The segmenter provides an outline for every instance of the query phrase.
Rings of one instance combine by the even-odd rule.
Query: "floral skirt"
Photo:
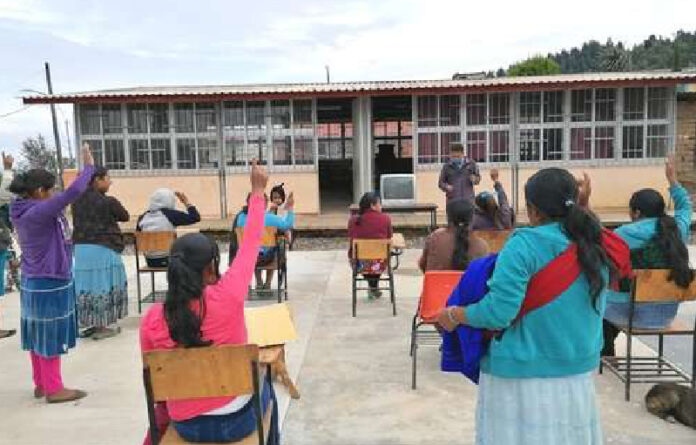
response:
[[[77,244],[75,248],[75,290],[77,297],[78,320],[81,327],[105,327],[128,315],[128,301],[127,278],[121,255],[110,249],[99,245],[89,244]]]

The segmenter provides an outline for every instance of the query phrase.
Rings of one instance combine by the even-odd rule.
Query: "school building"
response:
[[[111,191],[135,214],[146,208],[149,195],[155,188],[167,186],[185,192],[206,218],[226,218],[242,205],[248,191],[248,162],[256,157],[268,166],[274,183],[283,182],[297,195],[297,212],[310,214],[342,212],[364,192],[376,188],[380,173],[414,173],[416,180],[416,202],[445,204],[436,183],[442,163],[447,161],[450,143],[461,140],[482,169],[483,180],[480,189],[492,189],[486,170],[497,167],[510,196],[523,206],[523,183],[540,167],[561,166],[577,172],[588,171],[593,178],[593,207],[605,209],[625,210],[631,193],[642,187],[666,188],[663,173],[664,157],[676,147],[678,168],[687,185],[696,186],[696,92],[688,84],[696,84],[696,71],[663,72],[594,73],[530,77],[466,78],[447,80],[197,86],[143,87],[24,97],[25,104],[67,103],[74,104],[76,142],[89,142],[99,163],[109,168],[115,180]],[[380,154],[388,153],[388,162],[379,162]]]

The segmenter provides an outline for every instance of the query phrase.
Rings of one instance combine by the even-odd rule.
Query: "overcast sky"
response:
[[[19,98],[22,89],[46,90],[42,62],[50,61],[55,92],[65,92],[145,85],[324,81],[324,65],[330,65],[332,81],[448,78],[455,72],[494,70],[536,53],[544,54],[578,45],[589,39],[623,41],[631,45],[653,34],[671,36],[679,29],[696,31],[696,0],[615,0],[563,2],[538,0],[469,2],[436,0],[422,1],[396,0],[351,1],[225,0],[214,1],[134,0],[103,1],[69,0],[0,0],[0,147],[16,152],[23,139],[41,132],[53,143],[48,107],[37,105],[7,116],[23,107]],[[61,136],[65,145],[64,119],[72,120],[71,106],[60,106]]]

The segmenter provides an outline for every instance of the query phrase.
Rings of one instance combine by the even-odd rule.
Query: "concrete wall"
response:
[[[692,195],[696,195],[696,94],[681,95],[677,104],[677,127],[676,150],[676,163],[679,179],[690,191]]]

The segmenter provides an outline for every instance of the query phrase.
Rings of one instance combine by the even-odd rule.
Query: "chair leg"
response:
[[[661,333],[658,336],[658,375],[662,375],[662,363],[663,355],[664,347],[663,349],[664,343],[664,337]]]
[[[154,272],[151,272],[151,287],[152,291],[151,296],[152,294],[152,299],[153,303],[156,301],[155,296],[155,276]]]
[[[632,336],[630,331],[626,333],[627,337],[627,342],[626,365],[626,371],[625,394],[625,399],[627,402],[630,401],[630,393],[631,377],[632,345]]]
[[[410,350],[410,356],[413,356],[413,350],[415,342],[416,330],[417,316],[419,315],[415,314],[412,321],[411,336],[410,347],[409,352]]]
[[[352,317],[356,317],[357,295],[357,278],[354,273],[352,283]]]
[[[417,350],[418,346],[417,341],[414,341],[414,343],[412,351],[412,390],[416,390],[417,384]]]
[[[140,272],[136,271],[137,292],[138,306],[138,313],[141,314],[142,312],[142,298],[141,281]]]
[[[598,372],[600,375],[603,374],[603,359],[604,358],[600,357],[600,360]]]
[[[288,299],[288,278],[287,265],[284,265],[283,270],[283,277],[284,297],[285,301],[289,300]]]
[[[283,301],[282,291],[282,287],[283,273],[282,268],[278,268],[277,287],[277,302],[280,303]]]
[[[397,315],[396,307],[394,281],[393,272],[390,271],[389,276],[390,290],[390,294],[393,310],[393,316]]]

